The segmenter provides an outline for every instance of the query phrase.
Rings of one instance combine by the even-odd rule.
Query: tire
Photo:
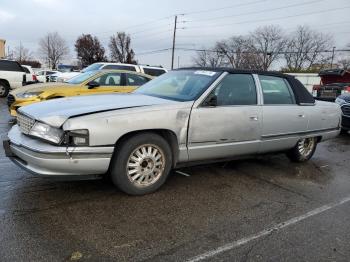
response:
[[[0,81],[0,97],[7,97],[8,94],[10,90],[10,86],[5,82],[4,81]]]
[[[290,150],[287,154],[288,157],[291,161],[296,162],[305,162],[309,160],[314,155],[317,145],[317,138],[315,137],[310,137],[312,138],[308,138],[299,140],[295,147]]]
[[[143,195],[155,192],[158,189],[164,184],[170,172],[172,165],[172,155],[170,146],[164,138],[154,133],[144,133],[133,136],[121,143],[112,159],[110,171],[110,175],[113,182],[120,190],[130,195]]]

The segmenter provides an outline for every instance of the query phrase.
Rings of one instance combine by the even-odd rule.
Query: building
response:
[[[0,58],[5,58],[5,46],[6,40],[0,39]]]

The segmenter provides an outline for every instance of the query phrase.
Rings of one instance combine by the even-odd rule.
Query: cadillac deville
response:
[[[11,129],[4,144],[6,155],[21,167],[33,173],[48,176],[79,176],[83,178],[108,174],[119,189],[131,195],[140,195],[154,192],[165,182],[171,170],[185,165],[233,159],[245,156],[277,152],[285,152],[292,161],[302,162],[311,159],[319,142],[336,137],[340,133],[341,111],[339,105],[322,101],[315,101],[302,84],[292,76],[269,72],[242,71],[226,69],[188,68],[169,72],[147,83],[131,94],[115,94],[61,98],[23,107],[18,110],[17,124]]]

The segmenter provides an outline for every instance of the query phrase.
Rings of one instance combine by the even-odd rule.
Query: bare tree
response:
[[[267,70],[271,65],[275,61],[280,57],[280,53],[284,50],[286,43],[285,38],[280,27],[272,25],[258,28],[253,32],[250,35],[248,43],[248,47],[247,52],[249,53],[250,65],[256,69]]]
[[[49,33],[39,41],[39,51],[43,57],[47,62],[49,67],[55,69],[60,61],[69,53],[69,49],[67,45],[65,40],[56,32],[52,32],[54,33]]]
[[[247,67],[246,63],[246,59],[248,50],[248,41],[247,37],[241,36],[234,36],[230,38],[231,39],[221,41],[216,44],[215,49],[217,50],[225,56],[225,63],[233,68],[245,68]]]
[[[329,62],[330,56],[323,51],[330,49],[332,47],[333,41],[332,37],[328,35],[312,30],[306,26],[299,26],[288,38],[285,52],[284,57],[286,61],[287,66],[289,70],[293,70],[310,69],[315,63],[320,64]]]
[[[117,34],[112,36],[110,39],[109,47],[111,55],[111,59],[116,62],[135,64],[138,62],[135,59],[135,54],[132,48],[131,47],[131,39],[129,35],[128,35],[124,32],[117,32]]]
[[[344,57],[338,60],[337,62],[341,69],[350,70],[350,57],[348,56],[346,57]]]
[[[203,50],[205,49],[198,51],[197,52],[195,57],[193,57],[193,62],[195,66],[204,67],[214,67],[212,68],[220,67],[224,65],[223,63],[224,55],[218,51],[212,50]]]
[[[75,44],[75,51],[77,52],[77,56],[82,66],[85,67],[96,62],[100,62],[105,61],[107,60],[105,56],[105,50],[96,36],[94,37],[89,34],[85,35],[84,34],[80,36],[79,36]]]
[[[15,48],[14,55],[15,60],[19,62],[20,63],[22,63],[22,61],[27,61],[32,60],[33,56],[31,51],[23,46],[21,42],[20,45]]]

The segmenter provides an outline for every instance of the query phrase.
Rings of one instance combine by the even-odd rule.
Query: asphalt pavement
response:
[[[335,139],[320,144],[313,159],[307,163],[300,164],[292,163],[283,155],[263,156],[259,158],[200,166],[182,169],[183,174],[173,172],[166,184],[156,193],[140,197],[131,197],[119,192],[108,180],[88,181],[58,181],[33,176],[17,167],[4,156],[4,150],[0,148],[0,261],[208,261],[350,261],[350,135],[343,135]],[[5,99],[0,99],[0,138],[4,139],[10,127]]]

